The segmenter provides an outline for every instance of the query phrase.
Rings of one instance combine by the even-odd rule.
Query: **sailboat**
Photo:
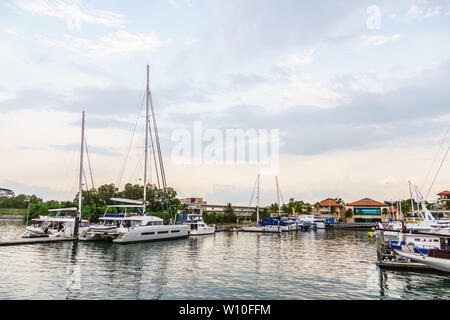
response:
[[[84,143],[85,141],[84,134],[85,114],[83,110],[82,115],[81,149],[80,159],[79,182],[79,188],[78,207],[49,209],[48,212],[56,212],[56,216],[40,216],[36,219],[31,219],[34,223],[31,225],[26,227],[26,231],[22,234],[22,238],[50,237],[54,238],[63,237],[69,238],[78,236],[79,232],[88,227],[89,221],[81,219],[82,201],[82,184],[83,162]],[[75,217],[69,215],[70,212],[76,212]],[[60,212],[66,212],[67,215],[61,216]]]
[[[259,196],[260,188],[260,176],[258,173],[255,187],[257,190],[256,196],[257,202],[256,210],[257,226],[250,226],[241,228],[240,231],[249,232],[256,232],[279,233],[294,230],[293,225],[296,225],[295,222],[292,222],[287,219],[283,220],[281,217],[281,208],[279,204],[278,209],[278,213],[279,217],[271,217],[266,221],[260,221],[259,212],[259,204],[260,194]],[[276,176],[277,195],[278,203],[280,203],[280,194],[278,184],[278,180]]]
[[[164,220],[158,217],[146,214],[146,207],[148,204],[146,197],[148,184],[147,173],[149,138],[149,105],[151,100],[149,84],[149,67],[147,64],[146,112],[145,121],[146,121],[145,132],[145,148],[144,171],[143,183],[144,187],[143,194],[143,200],[137,200],[117,198],[112,198],[112,200],[124,203],[122,204],[108,206],[104,216],[100,218],[101,223],[87,230],[80,240],[95,240],[106,239],[111,240],[116,243],[125,243],[142,242],[186,238],[189,234],[187,225],[177,225],[173,224],[167,225],[163,225]],[[108,214],[109,208],[119,208],[123,210],[117,214]],[[153,113],[153,120],[155,126],[155,118]],[[137,211],[127,211],[132,208]],[[166,189],[164,178],[164,189]]]

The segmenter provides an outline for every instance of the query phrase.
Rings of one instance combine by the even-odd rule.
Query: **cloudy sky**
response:
[[[195,122],[224,133],[229,129],[279,130],[279,169],[277,174],[284,200],[294,198],[314,202],[329,197],[340,197],[349,202],[368,197],[381,201],[409,197],[408,180],[413,180],[432,201],[437,192],[450,188],[450,156],[446,159],[430,191],[430,186],[450,143],[450,58],[450,2],[437,0],[381,1],[167,0],[140,1],[100,0],[0,0],[0,187],[11,188],[17,193],[34,193],[46,199],[71,199],[77,191],[81,110],[86,110],[86,132],[95,186],[106,183],[141,183],[143,144],[142,116],[138,116],[145,84],[145,66],[149,63],[152,94],[159,127],[168,183],[183,197],[199,196],[212,203],[248,204],[260,165],[251,163],[235,164],[176,163],[171,155],[177,142],[172,139],[174,131],[181,128],[193,132]],[[261,203],[267,204],[277,201],[274,176],[264,174],[261,178]],[[137,118],[138,124],[123,175],[121,170]]]

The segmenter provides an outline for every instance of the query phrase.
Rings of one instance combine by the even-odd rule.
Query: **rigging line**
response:
[[[249,206],[250,208],[253,199],[254,193],[256,189],[257,183],[257,179],[256,179],[253,190],[252,192],[250,201]]]
[[[140,167],[144,157],[144,153],[143,155],[142,153],[138,160],[135,168],[132,172],[131,176],[131,180],[134,181],[134,180],[138,180],[137,174],[136,174],[139,167]]]
[[[438,156],[443,144],[448,133],[450,128],[450,123],[447,128],[446,132],[443,137],[441,141],[441,143],[436,153],[433,161],[431,166],[430,167],[428,171],[425,179],[423,182],[422,187],[421,185],[421,189],[422,191],[424,187],[426,182],[428,179],[429,175],[431,172],[432,168],[433,168]]]
[[[155,133],[155,138],[157,146],[158,156],[160,164],[161,174],[162,183],[165,190],[167,187],[165,173],[163,161],[161,153],[158,130],[157,127],[156,122],[156,118],[154,110],[154,106],[152,98],[151,92],[149,89],[150,104],[152,115],[153,125]]]
[[[155,138],[157,146],[158,155],[160,168],[161,172],[161,179],[165,194],[166,194],[167,208],[169,209],[170,205],[170,201],[169,196],[167,189],[167,186],[165,173],[163,161],[162,157],[160,144],[158,131],[156,123],[156,118],[154,110],[154,106],[151,93],[151,91],[149,88],[149,97],[153,123],[154,130],[155,134]]]
[[[160,182],[158,170],[158,167],[156,159],[154,144],[152,130],[151,131],[151,127],[149,124],[149,130],[151,145],[152,152],[155,165],[155,170],[157,178],[158,187],[160,190]]]
[[[144,98],[145,98],[145,92],[142,96],[141,105],[140,103],[140,108],[139,108],[135,123],[129,143],[125,158],[124,159],[121,166],[120,173],[118,181],[118,185],[117,187],[119,190],[121,184],[126,165],[129,154],[132,144],[135,134],[139,118],[142,111]]]
[[[425,199],[427,199],[433,185],[440,171],[440,169],[441,169],[446,157],[447,157],[447,155],[450,149],[450,145],[447,149],[447,150],[443,158],[434,178],[426,195]]]
[[[88,162],[88,164],[90,175],[91,180],[92,188],[95,189],[95,185],[94,185],[92,169],[90,159],[88,147],[86,135],[85,133],[85,144],[86,154]]]

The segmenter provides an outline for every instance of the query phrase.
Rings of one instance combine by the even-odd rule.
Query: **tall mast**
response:
[[[81,220],[82,200],[82,186],[83,168],[83,164],[84,142],[85,141],[84,134],[85,112],[83,110],[82,115],[82,123],[81,142],[80,163],[79,179],[78,208],[78,212],[75,218],[74,227],[74,232],[73,236],[76,237],[78,236],[78,229],[79,221]]]
[[[146,200],[147,178],[147,173],[148,151],[148,142],[149,122],[148,118],[149,114],[149,65],[147,65],[147,77],[146,98],[146,114],[145,121],[146,125],[145,146],[145,154],[144,175],[144,179],[143,208],[143,213],[145,213],[146,204]]]
[[[260,184],[260,176],[258,173],[257,180],[257,206],[256,210],[257,220],[258,225],[259,223],[259,204],[260,206],[259,200]]]

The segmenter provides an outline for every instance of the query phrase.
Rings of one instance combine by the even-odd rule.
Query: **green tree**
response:
[[[224,222],[233,223],[235,223],[237,219],[236,215],[235,214],[234,209],[231,204],[232,203],[228,203],[225,207],[223,211],[224,213]]]
[[[274,214],[278,214],[278,211],[279,207],[278,203],[274,203],[269,206],[269,211]]]
[[[349,208],[346,210],[345,217],[347,219],[348,219],[352,218],[353,214],[353,210]]]

